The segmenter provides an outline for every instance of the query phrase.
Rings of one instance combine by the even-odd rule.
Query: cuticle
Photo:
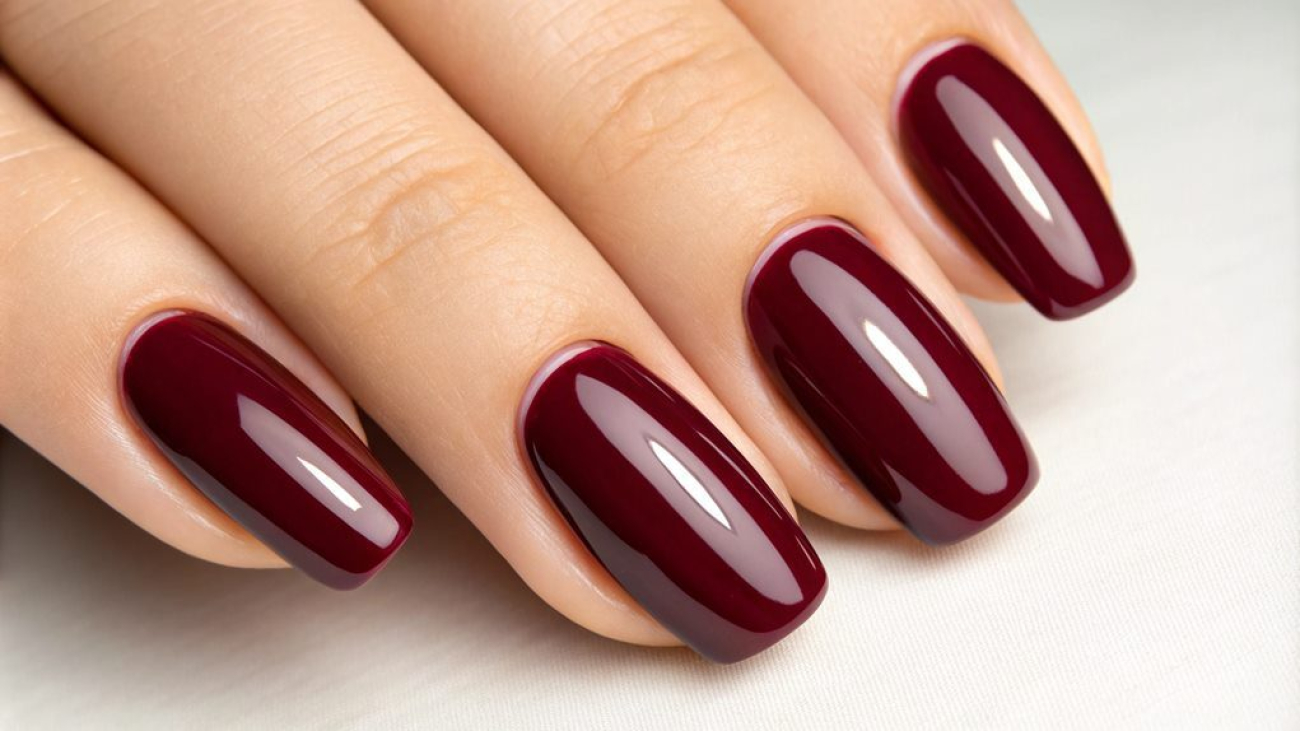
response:
[[[206,316],[201,312],[181,307],[170,307],[154,311],[138,320],[135,325],[131,327],[118,350],[117,367],[117,384],[119,393],[124,393],[124,373],[127,361],[136,344],[144,334],[163,322],[177,317],[192,316]]]
[[[622,349],[606,341],[594,338],[582,338],[571,342],[554,350],[539,363],[526,383],[517,407],[515,422],[516,441],[526,463],[528,458],[524,436],[524,423],[531,408],[532,403],[543,384],[562,366],[584,353],[597,348],[610,348],[622,352]]]
[[[965,35],[954,35],[941,38],[933,38],[919,45],[902,66],[896,78],[890,105],[889,124],[891,137],[897,143],[899,139],[899,115],[903,100],[920,71],[935,59],[953,49],[967,45],[983,48],[975,39]]]

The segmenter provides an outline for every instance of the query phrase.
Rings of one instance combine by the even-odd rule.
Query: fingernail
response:
[[[208,498],[289,563],[320,582],[337,589],[352,589],[364,583],[388,561],[408,535],[412,519],[407,504],[362,441],[323,401],[263,350],[215,319],[198,313],[175,311],[155,316],[136,329],[124,351],[120,382],[128,410],[165,455]]]
[[[711,422],[677,393],[619,348],[599,343],[579,343],[555,355],[536,375],[522,408],[522,441],[544,488],[580,539],[603,566],[652,616],[700,654],[716,662],[734,662],[752,656],[786,636],[814,612],[825,592],[826,573],[801,529],[751,465]]]
[[[982,48],[959,40],[929,47],[913,60],[899,85],[904,88],[897,109],[898,133],[909,162],[932,198],[983,255],[1030,304],[1051,319],[1068,319],[1094,310],[1125,291],[1136,275],[1127,243],[1103,191],[1077,147],[1040,98],[1016,74]]]
[[[747,288],[745,311],[750,332],[757,349],[792,401],[851,472],[911,532],[926,543],[943,544],[960,541],[993,524],[1024,498],[1037,480],[1037,462],[1001,394],[962,339],[915,287],[872,249],[856,230],[834,218],[805,220],[781,233],[758,260]]]

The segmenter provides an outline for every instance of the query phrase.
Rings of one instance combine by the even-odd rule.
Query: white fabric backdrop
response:
[[[706,728],[769,729],[1016,727],[1300,728],[1300,515],[1297,508],[1300,222],[1300,2],[1034,0],[1023,7],[1085,103],[1106,148],[1123,220],[1136,251],[1140,274],[1136,287],[1113,305],[1079,322],[1052,325],[1024,308],[979,307],[1002,359],[1013,403],[1038,451],[1045,476],[1036,494],[997,530],[950,551],[925,550],[905,537],[868,535],[805,519],[833,577],[828,600],[812,622],[772,652],[737,667],[711,667],[684,651],[635,649],[597,638],[567,623],[530,594],[481,538],[406,465],[395,470],[417,506],[417,534],[387,572],[360,594],[337,595],[288,573],[243,572],[209,566],[172,551],[133,528],[11,437],[0,436],[0,724],[7,728]]]

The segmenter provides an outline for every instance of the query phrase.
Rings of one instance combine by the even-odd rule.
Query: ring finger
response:
[[[938,544],[959,540],[994,522],[1027,495],[1037,476],[1033,457],[991,378],[994,360],[979,326],[835,130],[732,14],[711,0],[576,0],[558,3],[368,0],[377,15],[522,164],[596,244],[777,467],[798,502],[835,520],[868,528],[891,525],[886,510],[921,538]]]

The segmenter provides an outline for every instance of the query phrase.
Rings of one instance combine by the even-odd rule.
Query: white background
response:
[[[773,729],[1015,727],[1300,728],[1300,533],[1297,414],[1300,367],[1300,2],[1035,0],[1023,8],[1083,100],[1102,140],[1140,273],[1135,288],[1107,308],[1074,323],[1052,324],[1023,307],[978,307],[1001,357],[1012,401],[1038,452],[1045,474],[1037,492],[998,528],[953,550],[925,550],[907,537],[863,534],[805,517],[833,579],[825,607],[808,625],[773,650],[741,666],[714,667],[681,650],[643,650],[604,640],[571,625],[533,597],[471,527],[388,447],[382,449],[417,508],[417,531],[402,555],[363,592],[335,594],[289,572],[244,572],[211,566],[172,551],[123,520],[11,437],[0,435],[0,724],[6,728],[691,728]]]

